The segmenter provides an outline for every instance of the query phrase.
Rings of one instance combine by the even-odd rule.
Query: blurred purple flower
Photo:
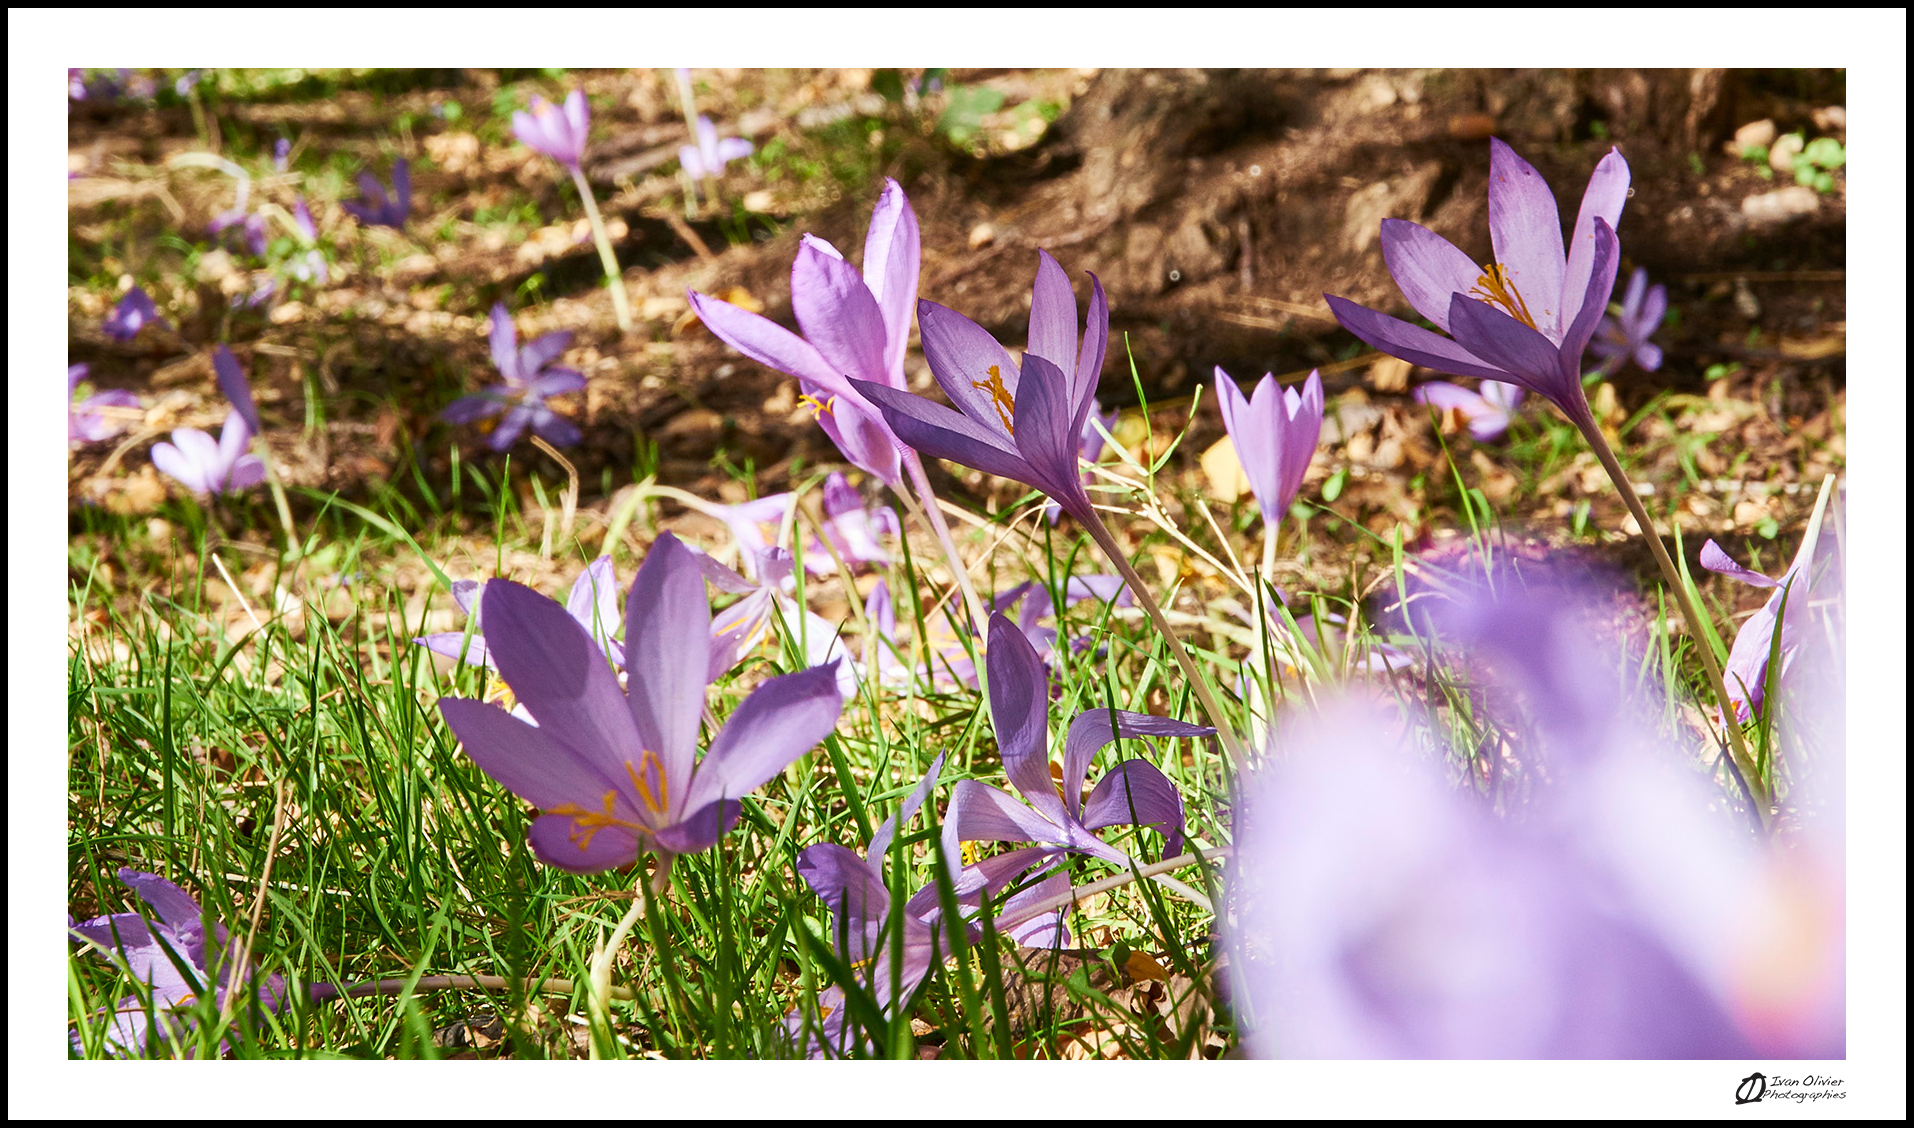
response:
[[[566,612],[584,628],[604,655],[616,666],[623,666],[622,649],[613,638],[620,626],[620,611],[612,558],[607,554],[590,563],[569,590]],[[463,658],[466,665],[478,668],[495,669],[483,635],[477,630],[476,611],[484,585],[484,581],[462,580],[451,584],[452,595],[460,610],[472,619],[472,630],[443,632],[415,638],[411,641],[436,653],[455,659]]]
[[[1510,421],[1526,394],[1519,385],[1484,379],[1478,392],[1445,382],[1431,382],[1417,387],[1411,394],[1416,401],[1427,404],[1442,412],[1457,411],[1467,425],[1473,438],[1479,442],[1495,441],[1506,433]]]
[[[342,202],[341,207],[365,226],[385,226],[402,230],[410,214],[411,188],[408,159],[400,158],[393,162],[391,169],[391,188],[390,195],[370,172],[361,172],[357,178],[362,195],[361,200]]]
[[[213,366],[215,370],[217,384],[253,434],[263,434],[263,427],[257,411],[250,384],[236,358],[224,344],[216,347],[213,354]]]
[[[715,125],[703,114],[696,119],[696,144],[681,146],[679,152],[681,165],[686,173],[695,179],[722,174],[725,165],[750,155],[755,149],[750,141],[735,137],[720,139]]]
[[[103,1046],[113,1056],[143,1056],[150,1040],[185,1042],[194,1023],[178,1014],[211,989],[216,1005],[224,1008],[239,950],[224,924],[213,918],[211,943],[206,933],[207,915],[189,892],[157,875],[121,867],[116,876],[149,906],[154,916],[138,912],[110,914],[68,926],[70,932],[120,962],[134,979],[142,981],[150,993],[154,1026],[146,1021],[147,1008],[137,994],[120,1000],[111,1015]],[[280,975],[268,975],[254,988],[255,970],[249,966],[239,973],[237,987],[249,989],[260,1005],[277,1012],[289,1001],[286,983]],[[84,1050],[79,1030],[68,1035],[73,1052]]]
[[[687,289],[693,311],[717,337],[755,362],[799,378],[803,400],[812,407],[819,424],[848,461],[901,492],[900,442],[876,410],[852,385],[853,378],[901,390],[906,386],[903,366],[921,257],[917,220],[899,184],[887,179],[868,230],[861,278],[832,245],[807,234],[792,269],[792,306],[802,337],[761,316]]]
[[[588,142],[590,118],[589,107],[582,89],[575,89],[567,96],[560,108],[536,95],[532,97],[529,111],[515,111],[511,117],[514,133],[520,142],[572,169],[579,168]]]
[[[796,494],[787,492],[761,497],[734,505],[712,505],[709,513],[719,518],[729,529],[740,553],[740,571],[747,577],[758,577],[758,562],[761,554],[770,549],[781,547],[788,538],[787,521],[794,512]]]
[[[991,602],[992,610],[1008,616],[1014,612],[1016,625],[1021,634],[1049,665],[1055,666],[1062,658],[1056,647],[1057,629],[1040,625],[1056,610],[1051,591],[1045,584],[1033,580],[1023,582],[997,595]],[[1065,585],[1064,604],[1066,609],[1091,598],[1106,603],[1114,601],[1117,607],[1135,607],[1134,597],[1120,576],[1109,574],[1070,576]]]
[[[276,171],[285,172],[288,167],[291,143],[287,138],[280,138],[275,142],[273,152],[273,161]]]
[[[1538,172],[1499,139],[1492,139],[1488,213],[1495,260],[1482,268],[1443,237],[1407,220],[1384,219],[1380,230],[1385,263],[1411,306],[1454,340],[1332,295],[1324,296],[1341,325],[1371,346],[1406,361],[1451,374],[1518,384],[1551,400],[1583,430],[1595,426],[1581,386],[1581,359],[1612,292],[1619,255],[1615,231],[1628,191],[1630,170],[1617,149],[1604,156],[1591,178],[1565,255],[1556,199]]]
[[[1106,444],[1104,433],[1114,428],[1120,415],[1115,411],[1104,413],[1097,402],[1093,399],[1090,413],[1085,417],[1079,440],[1078,455],[1080,460],[1094,464],[1101,458]],[[1062,507],[1052,500],[1045,508],[1045,521],[1054,526],[1062,512]],[[1095,477],[1087,470],[1081,473],[1082,482],[1087,486],[1093,483]]]
[[[193,69],[182,74],[174,83],[175,92],[182,98],[188,97],[202,79],[204,72],[200,69]]]
[[[160,316],[152,299],[141,287],[133,286],[107,316],[102,331],[110,338],[124,342],[131,342],[147,324],[156,324],[171,331],[172,325]]]
[[[1214,369],[1218,403],[1238,460],[1242,465],[1266,525],[1280,525],[1300,489],[1319,440],[1324,411],[1324,395],[1319,373],[1312,370],[1301,391],[1282,387],[1267,373],[1246,400],[1233,378],[1218,366]]]
[[[83,101],[88,98],[88,91],[86,86],[84,68],[67,68],[69,99]]]
[[[1777,580],[1739,565],[1711,538],[1703,545],[1699,561],[1705,568],[1758,588],[1773,589],[1774,594],[1744,622],[1735,636],[1724,671],[1724,680],[1738,720],[1745,723],[1762,709],[1778,620],[1781,628],[1780,652],[1782,677],[1786,676],[1800,650],[1808,619],[1815,537],[1805,538],[1789,568]]]
[[[1668,305],[1665,285],[1648,286],[1646,269],[1637,268],[1633,273],[1621,304],[1620,316],[1604,315],[1590,346],[1597,355],[1614,361],[1617,367],[1630,358],[1644,371],[1658,371],[1663,359],[1662,349],[1649,340],[1666,316]]]
[[[814,575],[833,575],[837,567],[830,550],[849,568],[864,564],[883,566],[891,563],[891,557],[878,540],[879,535],[901,536],[901,526],[894,510],[880,505],[866,510],[861,496],[840,472],[831,472],[824,483],[822,531],[831,548],[814,538],[805,559],[806,571]]]
[[[440,418],[455,425],[503,415],[487,442],[491,449],[502,452],[518,441],[528,427],[555,446],[573,446],[582,438],[576,426],[544,404],[548,397],[581,391],[587,379],[573,368],[550,367],[569,345],[573,335],[569,330],[543,334],[520,349],[511,316],[502,302],[494,305],[491,318],[490,345],[494,363],[505,381],[454,401],[441,412]]]
[[[171,443],[162,441],[154,445],[150,453],[153,465],[201,498],[249,489],[265,479],[265,467],[259,456],[245,452],[252,433],[237,407],[229,411],[217,441],[202,430],[187,428],[173,430]]]
[[[69,421],[69,442],[82,444],[99,441],[115,436],[125,430],[125,423],[115,416],[122,410],[138,410],[138,397],[130,391],[116,389],[98,392],[82,401],[72,402],[75,392],[88,373],[88,364],[69,365],[68,377]]]
[[[710,848],[742,813],[738,802],[831,732],[843,707],[832,668],[819,668],[767,680],[738,706],[699,762],[696,745],[706,696],[710,614],[697,555],[668,533],[658,537],[639,572],[627,600],[625,654],[629,686],[624,693],[589,633],[558,604],[512,581],[491,580],[480,599],[489,655],[521,704],[537,719],[534,727],[485,702],[443,697],[438,706],[470,758],[500,783],[545,812],[534,821],[527,838],[535,854],[546,863],[573,873],[596,873],[631,863],[648,850],[670,858]]]
[[[1101,283],[1092,275],[1093,292],[1080,351],[1078,345],[1075,298],[1063,269],[1047,252],[1040,250],[1027,347],[1020,369],[1000,343],[968,318],[926,299],[917,304],[924,351],[934,376],[957,410],[897,388],[852,378],[851,385],[877,406],[896,435],[913,449],[1037,488],[1086,526],[1098,523],[1077,466],[1080,437],[1092,408],[1108,335],[1108,305]]]

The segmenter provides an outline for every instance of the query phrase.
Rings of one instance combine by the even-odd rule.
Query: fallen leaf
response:
[[[1226,435],[1201,454],[1200,465],[1208,483],[1211,496],[1230,504],[1251,490],[1250,483],[1234,449],[1232,440]]]

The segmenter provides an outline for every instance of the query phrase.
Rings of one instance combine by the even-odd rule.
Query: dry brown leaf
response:
[[[1226,503],[1232,503],[1250,491],[1250,483],[1240,461],[1235,453],[1232,441],[1226,434],[1200,456],[1200,464],[1208,484],[1210,496]]]

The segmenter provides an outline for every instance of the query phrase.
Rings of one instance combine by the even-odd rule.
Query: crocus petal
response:
[[[1027,352],[1043,357],[1063,373],[1074,373],[1077,366],[1078,335],[1075,298],[1066,272],[1046,250],[1038,249],[1039,261],[1033,288]]]
[[[1505,380],[1521,384],[1561,404],[1565,397],[1559,376],[1560,352],[1545,336],[1498,309],[1458,294],[1452,297],[1450,321],[1458,343],[1474,355],[1501,368]]]
[[[219,462],[223,470],[229,471],[247,446],[252,433],[247,426],[239,409],[231,407],[222,427],[218,449]]]
[[[1077,812],[1087,772],[1097,752],[1116,738],[1111,728],[1111,710],[1103,708],[1084,711],[1073,719],[1065,738],[1061,782],[1063,797],[1070,811]],[[1132,739],[1151,736],[1192,738],[1213,735],[1214,729],[1154,715],[1116,709],[1116,718],[1122,737]]]
[[[1109,317],[1107,296],[1097,276],[1091,273],[1092,291],[1082,345],[1072,377],[1071,396],[1074,407],[1074,430],[1085,435],[1088,416],[1097,407],[1095,398],[1106,349],[1109,329]],[[1096,448],[1090,451],[1087,446],[1092,430],[1086,436],[1086,460],[1095,461],[1101,450],[1101,436],[1095,436]]]
[[[902,490],[902,471],[897,443],[880,414],[858,399],[848,396],[836,396],[807,381],[799,381],[803,393],[823,405],[816,415],[817,423],[849,462],[884,482],[894,490]]]
[[[583,374],[573,369],[560,367],[548,369],[530,380],[526,387],[526,396],[528,400],[568,394],[583,390],[587,382]]]
[[[1552,192],[1538,171],[1498,138],[1491,138],[1491,164],[1488,191],[1490,229],[1496,264],[1503,269],[1513,290],[1521,295],[1538,331],[1552,343],[1559,341],[1568,316],[1563,309],[1565,260],[1559,211]]]
[[[490,668],[492,664],[482,635],[473,634],[468,637],[464,632],[455,631],[435,633],[412,640],[431,651],[456,660],[463,658],[466,665],[477,668]]]
[[[995,841],[1028,842],[1061,847],[1070,844],[1071,838],[1064,826],[1045,818],[1035,810],[999,789],[971,780],[962,780],[953,789],[942,827],[946,853],[953,862],[959,857],[957,844],[964,841]]]
[[[886,178],[883,192],[875,206],[866,239],[862,271],[865,283],[879,307],[887,330],[884,357],[885,383],[900,389],[904,387],[903,363],[915,304],[921,259],[919,225],[905,193],[895,179]]]
[[[506,409],[507,403],[494,392],[490,391],[459,397],[441,411],[439,416],[443,421],[456,425],[471,423],[483,418],[498,414]]]
[[[518,363],[517,368],[522,381],[530,381],[533,376],[559,357],[570,347],[574,334],[568,330],[561,330],[540,335],[517,352]]]
[[[792,268],[792,308],[805,337],[836,374],[889,384],[890,376],[885,360],[886,331],[883,313],[859,274],[842,259],[819,251],[820,241],[807,235]]]
[[[921,453],[954,461],[988,473],[1035,486],[1035,471],[1009,442],[1008,436],[995,433],[965,415],[915,395],[880,385],[859,381],[854,384],[859,392],[877,407],[891,429],[903,443]]]
[[[882,921],[889,911],[890,897],[879,873],[854,851],[833,843],[818,843],[806,848],[799,856],[796,869],[799,876],[836,916],[839,933],[852,959],[860,961],[875,953],[859,949],[867,942],[866,924]]]
[[[1184,811],[1182,800],[1167,778],[1153,765],[1141,759],[1132,759],[1119,764],[1101,780],[1084,804],[1082,820],[1086,829],[1131,823],[1156,829],[1165,836],[1164,858],[1178,853],[1182,844]]]
[[[490,317],[489,340],[493,363],[503,377],[511,384],[523,384],[525,374],[521,373],[518,364],[517,336],[514,324],[504,302],[494,304]]]
[[[678,822],[659,831],[655,837],[660,849],[673,854],[688,854],[701,852],[716,844],[736,823],[741,814],[741,805],[734,799],[725,799],[711,802],[693,809],[691,813]]]
[[[1050,821],[1061,825],[1067,817],[1050,775],[1046,743],[1049,696],[1048,680],[1043,661],[1024,634],[999,612],[990,617],[986,663],[990,678],[989,700],[992,723],[1006,775],[1028,803]]]
[[[1583,354],[1607,307],[1619,266],[1619,245],[1615,232],[1606,220],[1598,216],[1594,221],[1594,253],[1579,312],[1563,336],[1559,356],[1561,382],[1574,401],[1585,401],[1580,382],[1580,365]],[[1560,399],[1555,399],[1580,426],[1592,422],[1585,406],[1573,411]]]
[[[811,343],[762,316],[688,289],[686,293],[693,311],[714,335],[753,361],[824,388],[833,395],[857,397],[843,375],[834,369]]]
[[[116,877],[131,889],[153,909],[163,923],[177,929],[202,926],[205,915],[199,903],[180,886],[157,875],[123,867],[116,872]]]
[[[699,765],[686,803],[689,810],[720,799],[733,799],[754,791],[831,733],[842,711],[843,699],[837,686],[837,672],[833,663],[770,679],[753,691],[730,717]]]
[[[1089,503],[1077,470],[1077,432],[1073,429],[1067,377],[1063,371],[1036,353],[1025,353],[1022,378],[1015,413],[1015,443],[1038,476],[1031,483],[1055,499],[1080,520],[1089,522]]]
[[[567,419],[548,408],[541,405],[533,409],[532,426],[535,433],[554,446],[563,447],[576,446],[582,437],[578,428]]]
[[[867,852],[869,867],[881,880],[883,859],[889,848],[896,826],[909,821],[927,798],[937,782],[946,758],[946,753],[939,753],[923,778],[906,798],[895,815],[885,820],[873,833]]]
[[[1563,281],[1564,301],[1572,305],[1589,288],[1597,257],[1596,220],[1600,220],[1613,232],[1618,225],[1629,190],[1630,169],[1618,150],[1612,149],[1596,166],[1583,196],[1567,254],[1567,266]],[[1612,284],[1603,290],[1603,303],[1605,307]]]
[[[625,865],[637,860],[641,845],[638,832],[620,825],[601,826],[580,831],[570,815],[543,814],[534,820],[528,831],[528,842],[540,861],[559,869],[578,874],[594,874]]]
[[[208,492],[203,475],[197,465],[172,443],[162,441],[154,445],[148,454],[156,469],[178,481],[193,493],[204,494]]]
[[[918,306],[919,326],[923,350],[934,377],[949,399],[964,415],[994,432],[1009,437],[1006,423],[1011,415],[1008,406],[993,397],[993,377],[1014,402],[1020,372],[1007,351],[989,333],[963,315],[931,301],[919,299]]]
[[[1483,271],[1467,255],[1444,238],[1418,224],[1405,220],[1389,218],[1381,221],[1380,242],[1388,269],[1404,296],[1415,310],[1445,332],[1449,331],[1448,312],[1452,293],[1467,293],[1475,286]],[[1559,241],[1559,228],[1555,237]]]
[[[623,654],[610,641],[620,624],[617,587],[611,556],[605,555],[593,561],[575,582],[568,595],[567,612],[586,629],[608,654],[622,665]]]
[[[567,96],[562,106],[563,117],[575,142],[577,150],[582,156],[589,130],[589,106],[582,89],[574,89]]]
[[[1743,566],[1735,561],[1711,538],[1704,543],[1698,560],[1702,566],[1713,572],[1729,576],[1742,582],[1761,588],[1772,588],[1778,586],[1779,581]]]
[[[265,480],[265,465],[258,455],[247,454],[236,459],[227,473],[224,488],[226,492],[237,492],[249,489],[258,485]]]
[[[1032,914],[1032,906],[1051,902],[1068,891],[1070,887],[1068,874],[1059,872],[1048,876],[1031,888],[1015,894],[1008,899],[994,922],[997,930],[1017,944],[1029,948],[1061,949],[1070,947],[1071,935],[1062,910],[1053,908]]]
[[[1287,417],[1281,421],[1280,432],[1283,437],[1279,458],[1280,515],[1287,512],[1289,505],[1300,490],[1319,441],[1325,406],[1323,389],[1319,372],[1313,370],[1303,384],[1301,393],[1290,405],[1294,389],[1285,389],[1284,395]]]
[[[719,140],[715,147],[715,154],[720,167],[733,161],[747,157],[755,150],[751,142],[742,138],[731,137]]]
[[[533,421],[533,410],[523,403],[507,404],[499,422],[488,439],[488,446],[495,451],[504,451],[514,445]]]
[[[213,361],[218,386],[254,434],[263,434],[263,429],[258,416],[250,385],[233,354],[223,344],[214,350]]]
[[[601,809],[606,790],[617,788],[621,780],[607,779],[600,766],[554,738],[541,726],[533,726],[488,702],[444,696],[439,701],[440,712],[461,743],[467,756],[494,780],[530,804],[547,811],[571,804],[594,812]],[[642,822],[643,814],[620,802],[616,808],[621,817]]]
[[[1507,381],[1509,374],[1486,363],[1455,342],[1429,331],[1338,297],[1324,294],[1332,313],[1343,327],[1372,347],[1413,364],[1454,375]]]
[[[644,745],[662,757],[676,811],[677,793],[692,779],[698,726],[704,707],[711,646],[711,617],[699,557],[669,532],[656,540],[635,578],[627,601],[625,655],[629,686],[629,714]]]
[[[540,732],[592,764],[636,808],[639,804],[628,771],[646,749],[662,751],[642,740],[617,681],[600,650],[583,628],[554,601],[516,582],[496,578],[486,583],[481,603],[488,648],[504,680],[537,721]]]

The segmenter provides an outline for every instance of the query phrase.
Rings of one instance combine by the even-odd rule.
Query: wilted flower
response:
[[[1604,157],[1591,177],[1565,254],[1556,202],[1538,172],[1499,139],[1491,139],[1489,221],[1495,260],[1481,267],[1441,236],[1407,220],[1384,219],[1380,240],[1391,274],[1414,310],[1454,337],[1450,339],[1335,296],[1324,295],[1339,323],[1371,346],[1409,362],[1456,375],[1519,384],[1552,400],[1584,431],[1594,425],[1581,385],[1581,359],[1612,292],[1619,255],[1615,229],[1628,191],[1629,168],[1617,150]]]
[[[152,299],[142,288],[135,286],[128,291],[108,316],[103,326],[103,331],[108,337],[124,342],[131,342],[147,324],[157,324],[171,331],[172,325],[160,316]]]
[[[750,141],[735,137],[719,139],[716,127],[707,116],[699,115],[696,121],[696,144],[681,146],[679,152],[681,165],[686,173],[695,179],[720,175],[726,164],[750,155],[755,150]]]
[[[203,431],[191,427],[172,431],[172,442],[156,442],[150,453],[153,465],[200,497],[240,491],[256,486],[266,478],[264,464],[257,455],[245,452],[252,433],[238,409],[229,410],[218,441]]]
[[[363,196],[360,200],[343,202],[341,207],[366,226],[386,226],[402,230],[410,213],[411,189],[408,160],[401,158],[394,161],[391,168],[391,194],[368,172],[361,172],[357,179]]]
[[[615,665],[623,666],[622,648],[612,639],[620,627],[620,612],[612,558],[606,554],[594,560],[575,581],[568,595],[566,610],[588,633],[604,655]],[[463,580],[452,582],[451,593],[460,610],[473,620],[471,632],[463,631],[442,632],[416,638],[411,641],[436,653],[455,659],[463,658],[466,665],[479,668],[495,668],[483,637],[476,629],[477,607],[485,585],[483,581]]]
[[[1040,250],[1026,353],[1020,369],[1000,343],[968,318],[926,299],[918,303],[920,333],[932,374],[958,411],[895,387],[852,378],[851,385],[877,406],[896,435],[913,449],[1029,485],[1043,492],[1086,526],[1097,522],[1078,470],[1079,438],[1092,408],[1108,335],[1108,306],[1101,283],[1092,276],[1093,291],[1081,351],[1078,346],[1076,301],[1065,272],[1047,252]]]
[[[906,386],[903,364],[921,260],[917,220],[899,184],[887,179],[867,234],[861,278],[831,244],[807,234],[792,269],[792,305],[802,338],[761,316],[691,290],[686,291],[693,310],[714,335],[755,362],[799,378],[803,400],[813,407],[817,421],[848,461],[901,491],[900,441],[847,376],[901,390]]]
[[[768,680],[741,703],[699,761],[695,761],[700,719],[705,709],[711,617],[698,556],[668,533],[655,542],[627,600],[625,654],[629,690],[623,691],[592,637],[558,604],[510,580],[489,581],[480,601],[489,655],[536,727],[482,701],[442,697],[439,708],[474,762],[499,782],[544,811],[529,830],[529,843],[541,861],[572,872],[594,873],[631,863],[648,850],[669,858],[710,848],[734,823],[742,810],[738,802],[831,732],[843,706],[832,668],[813,669]]]
[[[570,168],[579,168],[588,140],[590,117],[589,107],[582,89],[576,89],[567,96],[561,108],[538,96],[532,97],[529,111],[515,111],[512,116],[513,132],[522,143]]]
[[[1605,315],[1590,345],[1597,355],[1614,361],[1618,366],[1625,359],[1631,359],[1645,371],[1657,371],[1663,360],[1662,349],[1649,340],[1665,318],[1668,308],[1666,289],[1661,283],[1648,287],[1646,270],[1638,267],[1633,273],[1621,304],[1620,316]]]
[[[1442,412],[1455,411],[1460,415],[1476,442],[1488,442],[1498,439],[1506,433],[1510,421],[1526,394],[1521,386],[1493,380],[1483,380],[1479,393],[1447,382],[1433,382],[1421,385],[1412,392],[1413,398]]]
[[[543,334],[520,349],[512,320],[502,301],[494,306],[491,318],[490,345],[494,363],[505,381],[456,400],[441,412],[441,419],[459,425],[503,414],[487,443],[494,451],[508,450],[529,428],[555,446],[569,446],[581,441],[578,428],[544,403],[548,397],[580,391],[587,379],[575,369],[550,366],[572,342],[570,330]]]
[[[125,429],[124,423],[115,417],[116,410],[136,410],[139,405],[137,396],[129,391],[116,389],[99,392],[78,403],[72,402],[75,392],[88,373],[88,364],[69,365],[68,377],[69,393],[69,443],[89,443],[112,437]]]
[[[1243,467],[1266,526],[1279,526],[1299,491],[1319,440],[1324,411],[1324,394],[1319,373],[1312,370],[1300,393],[1295,388],[1282,388],[1267,372],[1247,401],[1233,379],[1219,365],[1214,371],[1219,406],[1236,455]]]
[[[109,1054],[142,1056],[151,1038],[180,1043],[190,1036],[192,1022],[179,1014],[210,989],[218,1006],[224,1008],[239,950],[224,924],[213,918],[211,943],[206,933],[207,915],[187,891],[157,875],[121,867],[116,876],[149,906],[157,920],[137,912],[112,914],[69,925],[69,932],[118,960],[133,978],[147,984],[156,1029],[146,1022],[147,1008],[138,995],[121,999],[113,1011],[104,1044]],[[289,1000],[285,980],[275,973],[254,987],[254,971],[250,965],[239,972],[237,988],[250,991],[259,1004],[275,1012]],[[70,1031],[70,1046],[75,1053],[84,1051],[81,1033]]]
[[[836,571],[831,551],[848,566],[863,564],[888,565],[891,559],[878,540],[879,535],[901,536],[901,526],[894,510],[881,506],[866,509],[861,496],[841,473],[831,472],[824,484],[822,534],[831,547],[828,551],[823,543],[814,539],[805,559],[806,570],[814,575],[828,575]]]

